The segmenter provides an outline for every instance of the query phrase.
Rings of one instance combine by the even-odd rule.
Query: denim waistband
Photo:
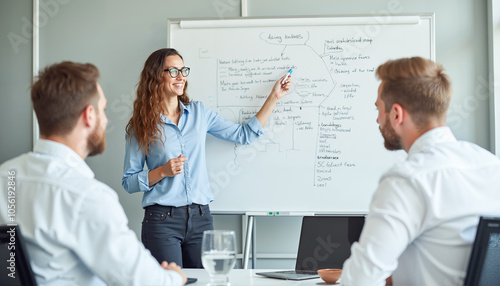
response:
[[[200,214],[204,214],[208,212],[209,212],[209,205],[192,204],[184,206],[177,207],[171,206],[166,206],[155,204],[154,205],[148,206],[145,208],[145,212],[152,212],[150,211],[160,212],[164,213],[168,215],[174,215],[174,213],[186,213],[198,210]]]

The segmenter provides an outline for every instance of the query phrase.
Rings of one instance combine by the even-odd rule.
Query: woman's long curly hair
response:
[[[140,80],[137,87],[137,96],[134,102],[133,109],[133,114],[126,127],[126,132],[130,140],[134,136],[138,142],[140,150],[147,156],[149,147],[153,145],[158,139],[162,140],[160,125],[161,119],[160,115],[165,112],[163,103],[164,99],[164,69],[167,56],[179,56],[182,60],[182,56],[174,49],[166,48],[155,51],[151,54],[146,61],[140,76]],[[186,92],[187,86],[187,81],[186,81],[183,94],[179,98],[182,103],[186,105],[189,104],[190,100]]]

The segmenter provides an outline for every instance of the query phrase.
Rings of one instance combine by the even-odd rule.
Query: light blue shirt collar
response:
[[[185,112],[189,114],[189,105],[184,105],[179,99],[179,108],[181,112],[180,118],[181,117]],[[173,125],[173,123],[166,115],[162,114],[160,114],[160,115],[162,122],[169,124],[172,123]]]

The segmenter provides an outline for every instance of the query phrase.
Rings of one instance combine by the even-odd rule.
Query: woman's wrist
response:
[[[167,177],[167,174],[166,167],[167,166],[163,165],[157,169],[159,169],[158,175],[160,176],[160,177],[158,181],[163,179],[163,178]]]
[[[275,103],[279,100],[279,94],[276,92],[272,91],[268,97],[268,99],[273,100],[274,104]]]

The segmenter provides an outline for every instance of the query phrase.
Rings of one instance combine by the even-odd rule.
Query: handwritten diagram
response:
[[[318,187],[328,187],[330,182],[334,181],[335,170],[356,167],[357,161],[344,150],[345,148],[339,141],[354,142],[355,138],[349,138],[357,119],[356,111],[359,94],[362,84],[358,75],[365,73],[373,77],[374,65],[369,55],[359,54],[345,56],[344,51],[351,49],[352,41],[329,39],[323,42],[323,50],[319,51],[308,45],[309,31],[301,33],[274,33],[262,32],[259,36],[259,40],[270,46],[278,47],[277,53],[261,56],[217,57],[217,86],[216,109],[231,108],[238,112],[237,122],[246,122],[257,112],[277,79],[290,68],[294,68],[293,85],[289,94],[282,98],[269,123],[270,131],[280,130],[282,140],[274,140],[268,144],[279,144],[279,152],[296,151],[307,151],[314,160],[314,171],[310,180],[312,185]],[[374,39],[359,38],[355,41],[372,44]]]

